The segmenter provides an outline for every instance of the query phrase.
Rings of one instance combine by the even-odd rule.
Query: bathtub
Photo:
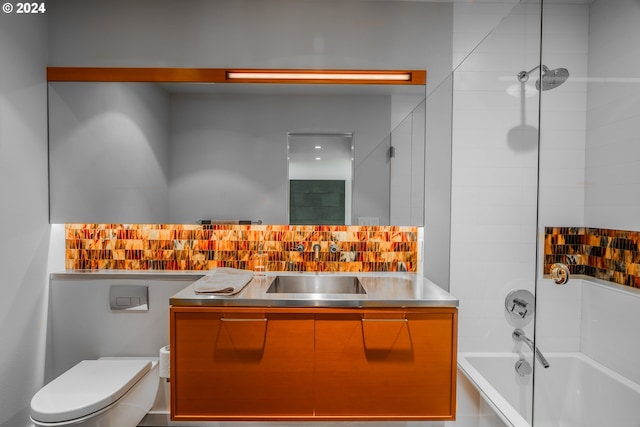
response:
[[[640,427],[640,386],[580,353],[553,353],[545,354],[550,364],[549,369],[544,369],[538,364],[535,368],[535,399],[532,400],[532,376],[519,377],[514,367],[519,355],[512,353],[458,353],[458,366],[460,370],[476,388],[487,403],[506,426],[521,427],[531,427],[532,413],[534,427],[600,427],[604,426],[621,427]]]

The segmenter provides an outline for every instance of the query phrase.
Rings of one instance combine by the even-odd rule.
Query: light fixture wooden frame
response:
[[[365,84],[388,85],[426,85],[426,70],[341,70],[277,69],[231,69],[209,68],[142,68],[78,67],[47,67],[47,81],[104,82],[175,82],[198,83],[266,83],[329,84]]]

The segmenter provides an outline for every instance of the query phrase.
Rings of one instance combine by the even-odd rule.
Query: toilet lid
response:
[[[36,393],[31,402],[31,415],[34,420],[45,422],[61,422],[80,418],[101,410],[117,401],[150,370],[152,364],[149,360],[133,359],[121,359],[117,360],[99,359],[82,361],[48,384]]]

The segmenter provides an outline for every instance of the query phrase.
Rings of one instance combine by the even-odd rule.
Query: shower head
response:
[[[545,65],[541,65],[543,74],[540,79],[536,83],[536,89],[544,91],[556,88],[566,81],[569,77],[569,71],[565,68],[559,68],[551,70]],[[540,66],[537,66],[529,71],[522,71],[517,75],[518,79],[522,84],[528,80],[530,74]]]
[[[553,89],[559,86],[565,82],[569,76],[569,71],[565,68],[559,68],[550,70],[545,66],[542,67],[544,73],[541,78],[541,79],[536,82],[536,88],[543,91]]]

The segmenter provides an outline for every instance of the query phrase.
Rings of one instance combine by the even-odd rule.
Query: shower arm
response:
[[[525,84],[528,80],[530,73],[541,67],[539,65],[528,71],[521,71],[517,76],[518,80],[521,84],[521,94],[520,92],[521,100],[521,123],[523,126],[526,122],[524,97],[525,99]],[[543,70],[548,69],[545,65],[542,64]]]
[[[524,83],[528,80],[530,74],[537,69],[542,67],[542,71],[545,73],[549,71],[548,67],[546,65],[542,64],[543,65],[539,65],[528,71],[522,71],[518,74],[517,79],[518,77],[519,82]]]

